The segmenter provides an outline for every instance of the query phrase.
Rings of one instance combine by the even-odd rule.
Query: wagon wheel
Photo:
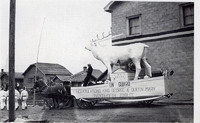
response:
[[[143,101],[139,104],[146,105],[151,105],[152,104],[154,100],[145,100],[147,101]]]
[[[98,102],[96,100],[94,101],[89,102],[90,107],[92,107]]]
[[[88,102],[81,99],[78,99],[76,100],[77,104],[78,107],[83,109],[92,107],[93,106],[96,104],[96,101],[94,101]]]
[[[50,109],[54,109],[55,107],[54,103],[53,103],[52,99],[45,99],[44,102],[45,100],[45,104],[43,105],[45,105]]]

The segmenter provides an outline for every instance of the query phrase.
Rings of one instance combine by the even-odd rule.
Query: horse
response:
[[[63,107],[60,107],[60,102],[61,102],[66,99],[69,94],[65,87],[63,85],[57,84],[50,86],[47,85],[44,81],[40,79],[41,80],[36,81],[34,84],[33,88],[36,89],[38,87],[41,94],[45,99],[44,98],[44,103],[45,101],[47,105],[50,109],[53,108],[59,108],[59,109]],[[53,106],[51,106],[47,100],[47,98],[51,98],[53,101]]]

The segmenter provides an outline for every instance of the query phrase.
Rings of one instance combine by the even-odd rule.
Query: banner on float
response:
[[[144,79],[132,81],[130,81],[124,82],[126,81],[120,82],[110,82],[106,84],[90,86],[82,87],[72,87],[71,90],[71,94],[75,96],[77,99],[80,98],[131,98],[143,96],[152,96],[165,95],[165,86],[164,77],[162,76],[163,77],[159,77]]]

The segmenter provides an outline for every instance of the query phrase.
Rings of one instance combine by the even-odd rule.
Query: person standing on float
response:
[[[93,71],[93,69],[91,65],[92,64],[88,64],[87,74],[83,82],[83,86],[87,86]]]

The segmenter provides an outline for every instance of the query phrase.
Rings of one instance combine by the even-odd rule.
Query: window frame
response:
[[[28,83],[34,83],[34,78],[28,78]]]
[[[134,15],[132,16],[126,17],[127,27],[127,35],[128,37],[137,36],[142,34],[141,21],[141,14],[136,14],[138,15]],[[137,34],[131,34],[130,31],[130,20],[133,19],[134,19],[137,18],[139,19],[139,33]]]
[[[52,80],[56,77],[54,76],[50,76],[49,80],[50,78],[50,81],[54,81]]]
[[[193,24],[187,24],[186,26],[185,21],[185,17],[184,8],[191,6],[193,6],[193,12],[194,10],[194,3],[190,2],[190,3],[181,4],[180,7],[180,16],[181,20],[180,18],[181,22],[181,27],[193,27],[194,25],[194,11],[193,14]],[[191,16],[191,15],[190,14],[190,16]]]

